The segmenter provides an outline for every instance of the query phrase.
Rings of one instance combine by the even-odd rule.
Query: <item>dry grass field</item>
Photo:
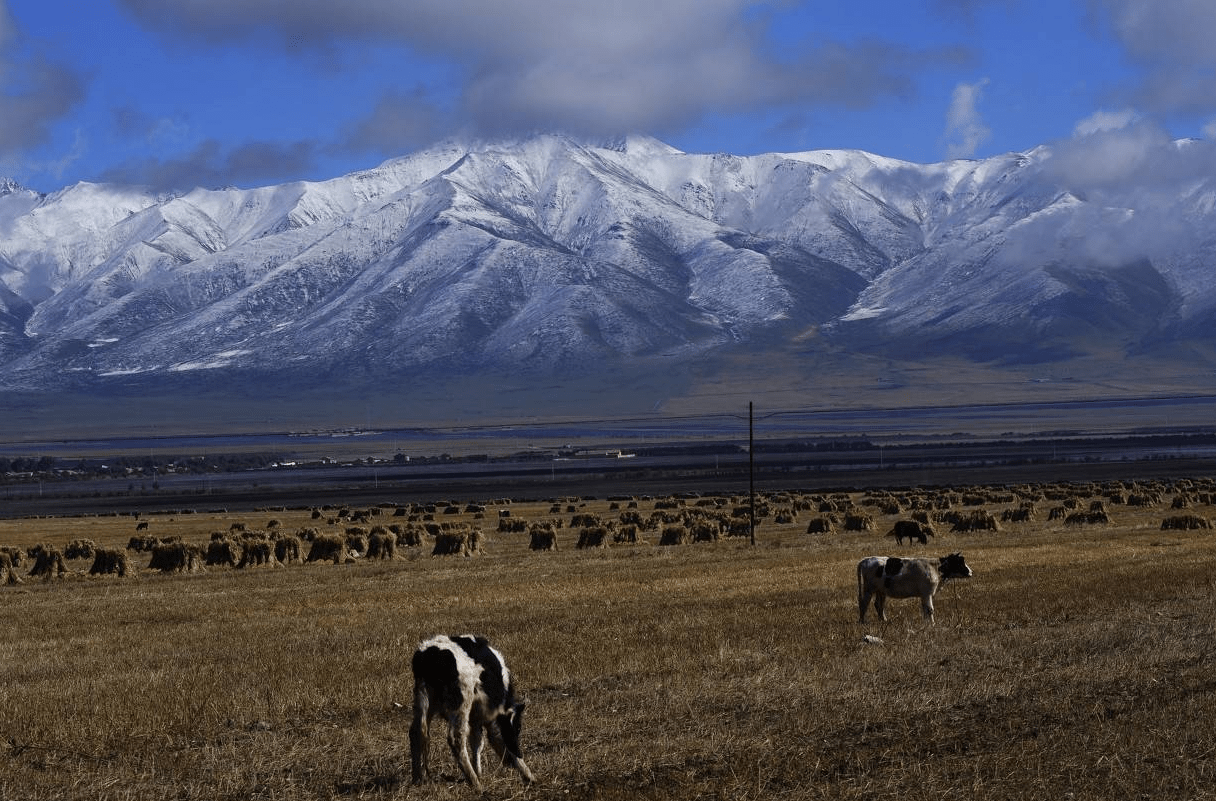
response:
[[[1216,536],[1209,530],[1161,530],[1163,518],[1216,515],[1206,480],[1142,487],[1061,485],[962,490],[929,496],[852,492],[847,497],[769,496],[755,547],[742,537],[664,547],[660,528],[642,530],[643,543],[577,549],[576,513],[615,521],[630,504],[599,499],[489,501],[485,516],[436,508],[434,521],[477,524],[485,534],[476,556],[432,556],[430,539],[389,559],[247,567],[212,566],[189,574],[148,570],[149,554],[129,550],[135,574],[89,576],[90,559],[68,560],[62,578],[31,577],[29,559],[14,571],[21,582],[0,587],[6,629],[0,641],[0,799],[192,799],[471,798],[439,735],[431,759],[444,780],[416,788],[409,783],[410,653],[418,641],[436,632],[485,634],[506,656],[529,703],[522,744],[538,782],[525,791],[514,771],[487,768],[487,796],[544,799],[1175,799],[1208,797],[1216,784]],[[927,626],[914,599],[889,601],[889,623],[857,623],[856,563],[871,554],[944,554],[962,551],[976,575],[944,585],[937,597],[937,624]],[[335,510],[278,509],[246,513],[148,513],[146,534],[200,544],[242,522],[248,530],[343,532],[352,525]],[[0,545],[66,547],[74,539],[122,549],[136,532],[131,516],[0,520]],[[1035,504],[1029,522],[1001,522],[997,531],[952,532],[939,508],[930,545],[898,545],[884,534],[920,504],[999,516],[1029,499]],[[515,520],[561,520],[557,551],[532,551],[528,533],[498,531],[500,508]],[[872,530],[806,533],[830,500],[872,517]],[[1049,513],[1064,504],[1082,511],[1102,502],[1109,521],[1069,525]],[[715,498],[687,498],[669,513],[714,509]],[[365,527],[405,521],[385,507]],[[1153,491],[1149,506],[1128,505],[1130,493]],[[649,520],[656,501],[640,498],[635,511]]]

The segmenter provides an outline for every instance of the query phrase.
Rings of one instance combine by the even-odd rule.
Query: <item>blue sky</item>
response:
[[[248,186],[338,176],[453,136],[491,138],[555,130],[593,139],[647,132],[685,151],[749,153],[852,147],[917,162],[990,155],[1073,140],[1095,130],[1152,129],[1153,139],[1216,136],[1216,4],[1209,0],[883,0],[818,2],[723,0],[192,0],[0,0],[0,174],[46,192],[83,180],[140,183],[168,191],[200,186]]]

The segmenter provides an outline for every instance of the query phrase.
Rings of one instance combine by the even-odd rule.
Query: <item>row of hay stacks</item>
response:
[[[70,562],[92,559],[87,569],[76,571],[89,576],[132,576],[144,569],[167,574],[195,572],[214,567],[241,569],[327,562],[334,563],[483,553],[487,541],[478,524],[492,507],[497,509],[497,530],[509,544],[516,534],[531,552],[555,551],[564,544],[579,550],[644,545],[674,546],[712,542],[749,535],[753,512],[746,496],[686,493],[676,496],[624,496],[601,500],[588,497],[525,501],[499,499],[479,503],[383,504],[366,510],[341,507],[274,509],[255,531],[249,522],[225,520],[227,530],[210,532],[210,541],[188,543],[189,535],[167,533],[175,526],[207,524],[196,516],[177,518],[146,513],[139,532],[122,548],[77,536],[60,546],[43,542],[28,548],[0,548],[0,581],[11,585],[27,575],[48,579],[71,575]],[[763,536],[848,533],[888,535],[897,521],[917,521],[932,535],[985,534],[1060,526],[1061,532],[1077,526],[1111,525],[1120,514],[1143,516],[1155,509],[1187,512],[1159,517],[1162,530],[1197,531],[1212,529],[1201,507],[1216,504],[1216,479],[1192,479],[1170,481],[1036,484],[810,492],[763,492],[758,495],[754,518]],[[146,566],[137,565],[140,554],[147,554]]]
[[[116,575],[121,577],[137,575],[136,555],[147,554],[146,570],[169,574],[201,572],[208,567],[253,568],[318,562],[347,563],[361,558],[384,560],[400,558],[403,547],[419,548],[434,543],[433,554],[461,553],[469,555],[480,551],[481,531],[460,523],[375,525],[369,530],[356,526],[345,527],[345,531],[326,533],[313,526],[289,534],[276,525],[268,531],[249,531],[244,524],[233,524],[227,532],[213,532],[205,544],[184,541],[179,535],[160,537],[144,533],[130,539],[125,548],[100,547],[90,540],[73,539],[64,549],[43,542],[26,549],[10,546],[0,547],[0,581],[10,584],[22,582],[18,571],[27,561],[33,563],[27,575],[40,578],[62,578],[70,573],[67,562],[87,558],[93,560],[85,575],[96,576]]]

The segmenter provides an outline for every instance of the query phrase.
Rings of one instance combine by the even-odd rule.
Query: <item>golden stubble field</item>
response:
[[[1209,531],[1162,531],[1165,516],[1214,514],[1206,494],[1179,513],[1170,504],[1201,486],[1192,482],[1158,484],[1159,502],[1138,508],[1109,501],[1126,486],[1022,487],[1038,497],[1032,521],[1002,523],[998,531],[953,533],[941,522],[930,545],[900,546],[884,535],[909,507],[892,514],[875,505],[881,493],[852,492],[846,500],[873,517],[872,531],[806,534],[821,496],[770,496],[770,510],[803,503],[790,524],[764,518],[754,547],[744,538],[675,546],[658,546],[659,531],[643,531],[647,543],[578,550],[568,524],[559,531],[557,552],[532,552],[527,534],[496,532],[500,507],[514,518],[571,521],[571,509],[612,521],[627,504],[574,498],[492,504],[483,520],[464,513],[435,519],[474,523],[487,533],[479,556],[431,556],[429,547],[402,549],[397,558],[167,574],[140,569],[135,577],[87,576],[89,560],[72,560],[63,579],[34,578],[0,588],[5,624],[0,646],[0,799],[168,799],[471,798],[438,734],[431,759],[444,781],[416,788],[409,783],[410,655],[418,641],[436,632],[485,634],[504,653],[529,702],[522,744],[538,782],[525,791],[514,771],[487,768],[486,795],[543,799],[1061,799],[1202,798],[1212,793],[1216,744],[1216,537]],[[963,551],[975,578],[946,584],[937,596],[937,625],[925,625],[915,599],[889,601],[890,623],[857,624],[856,562],[871,554],[937,554]],[[100,546],[125,546],[137,525],[131,516],[0,520],[0,545],[65,544],[86,537]],[[284,532],[318,525],[307,508],[251,512],[142,515],[151,534],[202,543],[237,521],[256,531],[275,518]],[[1102,500],[1111,522],[1078,526],[1047,518],[1066,494],[1082,509]],[[996,515],[1021,503],[1001,490],[981,507]],[[639,498],[637,510],[649,516],[655,501]]]

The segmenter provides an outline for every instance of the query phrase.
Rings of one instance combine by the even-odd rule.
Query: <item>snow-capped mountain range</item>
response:
[[[981,160],[917,165],[857,151],[830,150],[749,156],[687,154],[643,136],[596,147],[548,134],[510,143],[443,145],[333,180],[244,189],[202,189],[166,196],[135,187],[81,183],[46,196],[0,181],[0,383],[11,389],[98,386],[114,380],[231,374],[297,376],[470,374],[489,369],[556,375],[621,363],[663,365],[725,352],[828,348],[892,356],[946,353],[980,361],[1043,362],[1100,348],[1123,354],[1212,339],[1216,292],[1211,270],[1216,242],[1216,186],[1196,176],[1146,201],[1141,188],[1080,187],[1048,147]]]

